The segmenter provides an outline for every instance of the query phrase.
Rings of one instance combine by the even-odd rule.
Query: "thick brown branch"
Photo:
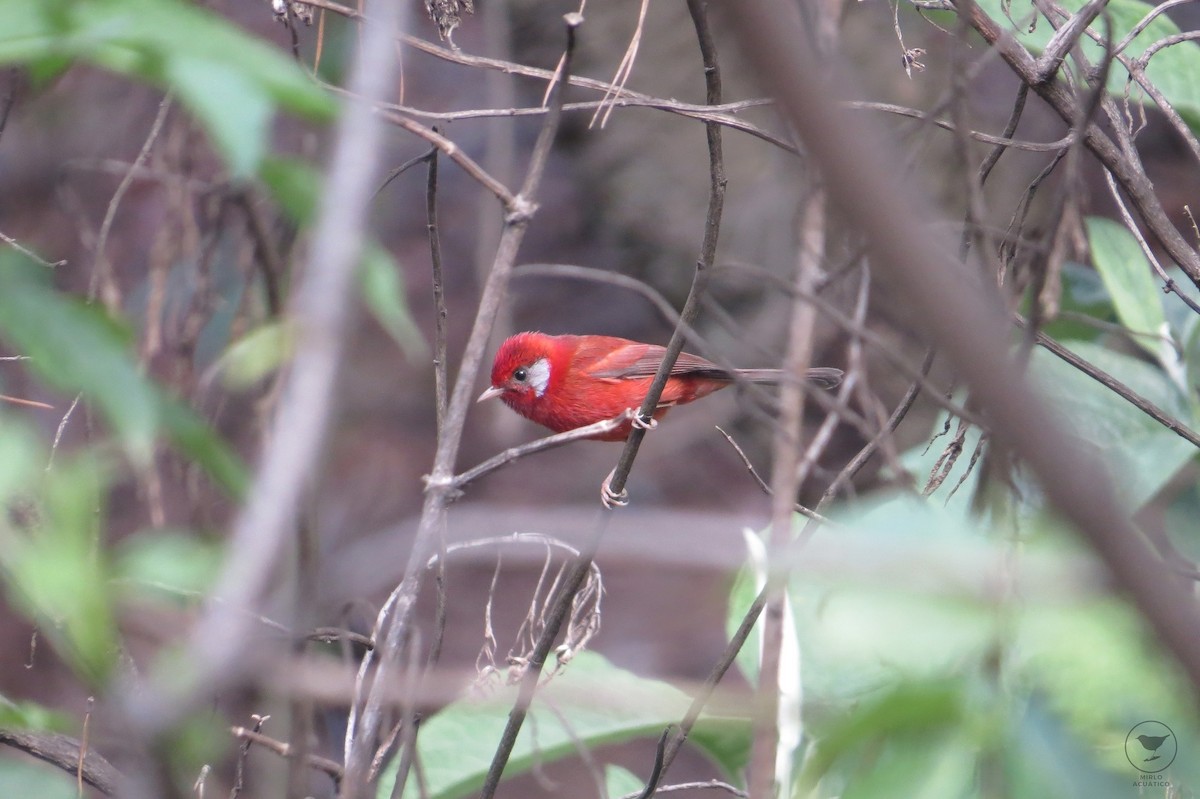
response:
[[[0,729],[0,744],[25,752],[58,768],[71,775],[81,774],[83,781],[108,796],[114,796],[123,777],[106,759],[89,749],[80,765],[81,745],[79,741],[66,735],[25,730]]]

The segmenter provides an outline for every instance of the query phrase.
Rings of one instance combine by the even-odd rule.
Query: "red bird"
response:
[[[491,387],[484,391],[477,401],[499,396],[514,411],[558,433],[612,418],[641,406],[665,353],[665,347],[608,336],[547,335],[536,332],[522,332],[507,339],[496,353],[491,375]],[[753,382],[780,382],[783,373],[777,369],[748,369],[726,370],[699,356],[681,352],[672,369],[653,417],[656,421],[674,406],[688,403],[742,380]],[[842,371],[835,368],[815,368],[807,370],[806,379],[825,388],[834,387],[841,381]],[[607,441],[625,440],[636,422],[630,420],[611,432],[598,434],[590,438]]]

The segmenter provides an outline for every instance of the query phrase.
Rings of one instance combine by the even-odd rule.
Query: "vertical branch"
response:
[[[403,631],[408,629],[426,565],[444,526],[446,508],[457,490],[453,480],[453,469],[460,445],[473,387],[496,316],[505,297],[519,247],[536,208],[534,200],[560,123],[565,89],[568,84],[575,48],[576,30],[584,20],[578,13],[565,14],[567,40],[561,74],[549,99],[549,108],[534,148],[521,190],[507,206],[504,227],[468,341],[440,433],[432,470],[427,480],[425,499],[413,546],[401,581],[387,601],[376,622],[374,637],[403,640]],[[364,713],[360,724],[357,697],[348,721],[345,743],[345,760],[348,775],[371,753],[378,718]],[[374,652],[369,652],[360,665],[360,680],[371,668]],[[368,693],[366,707],[370,707],[374,699]]]
[[[447,310],[445,302],[441,253],[437,212],[438,151],[434,146],[428,156],[426,204],[427,212],[427,229],[430,243],[433,292],[435,304],[435,341],[434,354],[436,418],[439,435],[444,426],[447,407],[447,343],[446,332]]]
[[[298,523],[293,582],[292,601],[294,618],[293,629],[300,630],[312,629],[315,621],[315,607],[319,562],[319,543],[316,525],[315,502],[306,502],[306,517]],[[285,796],[289,799],[302,799],[309,794],[309,742],[313,728],[314,700],[308,691],[296,691],[289,702],[289,741],[295,755],[287,761],[287,782]],[[292,654],[299,662],[307,647],[307,639],[302,635],[296,635],[292,643]]]

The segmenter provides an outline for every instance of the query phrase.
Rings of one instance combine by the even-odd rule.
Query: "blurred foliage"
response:
[[[627,769],[609,763],[605,768],[605,786],[608,799],[621,799],[629,794],[640,793],[645,787],[644,782]]]
[[[123,322],[109,317],[100,308],[53,289],[48,270],[11,253],[0,253],[0,335],[18,352],[29,358],[31,366],[49,385],[68,393],[80,393],[103,414],[130,460],[138,467],[147,467],[153,458],[156,438],[162,433],[232,495],[239,496],[246,488],[247,474],[238,457],[189,409],[173,398],[144,375],[130,348],[131,337]]]
[[[0,0],[0,64],[23,64],[41,81],[58,74],[77,61],[85,61],[156,85],[177,94],[206,129],[236,177],[251,176],[266,153],[271,116],[280,106],[316,119],[331,119],[335,107],[329,95],[310,79],[299,66],[280,51],[246,34],[202,7],[175,0],[63,0]]]
[[[211,585],[225,553],[220,542],[187,528],[148,529],[115,542],[105,507],[110,494],[165,468],[162,447],[167,442],[186,471],[189,491],[202,475],[235,502],[248,490],[249,473],[234,449],[182,398],[153,376],[137,355],[149,290],[144,280],[135,285],[122,312],[112,314],[55,286],[55,272],[4,249],[0,254],[0,341],[34,375],[67,401],[55,409],[59,419],[75,394],[81,402],[74,425],[88,424],[88,440],[57,451],[46,431],[35,429],[13,405],[0,404],[0,532],[0,575],[9,603],[36,625],[40,635],[91,691],[101,692],[127,658],[118,623],[119,615],[137,604],[153,610],[195,603]],[[178,99],[206,133],[230,177],[242,181],[259,178],[280,214],[302,233],[313,223],[322,181],[313,165],[270,155],[271,123],[281,109],[321,124],[332,119],[338,105],[293,59],[201,6],[179,0],[0,0],[0,64],[18,66],[37,83],[45,84],[78,64],[98,67],[156,86]],[[281,320],[252,318],[249,327],[238,314],[262,315],[262,303],[241,303],[254,276],[228,263],[239,249],[223,238],[207,284],[195,277],[203,259],[191,252],[168,268],[166,315],[205,307],[188,366],[200,369],[211,363],[229,387],[244,391],[279,373],[293,353],[289,325]],[[362,301],[408,353],[421,352],[422,341],[411,321],[397,265],[380,247],[369,244],[361,272]],[[214,762],[230,744],[222,720],[205,715],[178,728],[169,747],[179,773],[193,779],[199,763]],[[0,796],[75,796],[74,780],[47,767],[0,761]],[[66,727],[65,720],[37,704],[0,703],[0,725],[11,727]],[[194,293],[206,290],[218,296],[214,303]],[[291,274],[275,275],[285,290]]]
[[[515,744],[505,775],[511,777],[528,771],[538,763],[545,764],[577,753],[580,746],[592,748],[639,739],[656,739],[668,725],[679,721],[691,701],[685,694],[662,682],[642,678],[616,667],[597,654],[582,651],[565,670],[543,685]],[[488,686],[449,705],[422,724],[417,747],[424,777],[424,792],[420,792],[410,777],[403,796],[425,795],[432,799],[453,799],[479,791],[517,694],[517,685]],[[689,737],[690,743],[706,755],[731,779],[743,768],[749,756],[750,724],[744,719],[702,716]],[[380,778],[377,796],[383,799],[392,796],[398,762],[394,760]]]

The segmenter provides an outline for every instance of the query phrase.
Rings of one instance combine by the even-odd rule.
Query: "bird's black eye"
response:
[[[527,380],[528,374],[527,370],[523,367],[519,367],[514,371],[513,375],[513,379],[519,382],[524,382]]]

